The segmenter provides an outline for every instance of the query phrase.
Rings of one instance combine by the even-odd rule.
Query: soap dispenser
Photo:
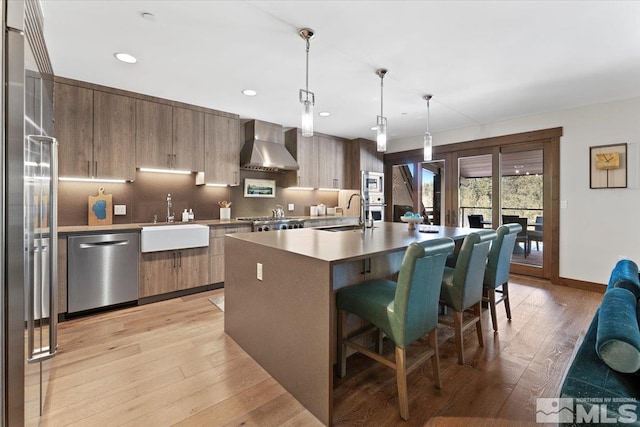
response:
[[[185,208],[182,214],[182,222],[188,222],[189,220],[189,214],[186,208]]]
[[[195,216],[194,213],[190,207],[188,214],[188,221],[192,222],[193,221],[195,220]]]

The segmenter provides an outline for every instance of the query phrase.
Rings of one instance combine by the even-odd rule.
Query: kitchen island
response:
[[[372,278],[391,277],[398,272],[405,249],[412,243],[444,237],[460,240],[474,230],[454,227],[436,227],[438,233],[426,233],[408,230],[407,224],[395,223],[378,223],[373,229],[340,231],[330,231],[318,229],[302,229],[257,233],[242,233],[225,236],[225,332],[233,339],[325,425],[332,425],[334,363],[336,359],[336,322],[335,293],[337,289]]]

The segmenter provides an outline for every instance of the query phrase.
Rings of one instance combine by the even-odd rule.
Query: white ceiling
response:
[[[45,36],[56,75],[82,80],[239,114],[243,118],[256,118],[292,127],[300,125],[299,89],[304,87],[305,43],[296,30],[305,26],[314,29],[317,36],[311,41],[309,89],[316,94],[315,129],[319,132],[350,138],[375,136],[371,129],[380,111],[380,81],[374,70],[381,67],[390,69],[384,80],[384,110],[391,140],[421,134],[426,130],[426,103],[421,96],[431,92],[431,133],[527,115],[640,96],[640,1],[197,1],[41,0],[45,21]],[[138,63],[130,66],[114,59],[113,54],[122,50],[138,57]],[[240,94],[246,87],[259,91],[253,98]],[[154,13],[154,21],[142,18],[142,12]],[[329,118],[317,117],[319,111],[330,111]]]

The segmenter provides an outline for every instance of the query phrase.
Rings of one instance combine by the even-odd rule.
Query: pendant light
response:
[[[388,73],[387,69],[382,68],[375,71],[380,78],[381,84],[381,112],[379,116],[377,116],[377,152],[386,152],[387,134],[387,120],[383,113],[383,82],[384,76]]]
[[[424,135],[424,161],[431,161],[432,159],[433,148],[432,141],[432,137],[429,131],[430,119],[429,115],[430,111],[430,100],[433,95],[429,94],[423,96],[423,99],[427,101],[427,129]]]
[[[299,30],[299,34],[306,42],[306,79],[305,81],[306,85],[305,89],[300,89],[299,94],[299,99],[302,105],[302,136],[307,137],[313,137],[313,109],[315,102],[315,97],[314,93],[309,91],[309,87],[308,83],[309,79],[309,55],[310,41],[315,35],[314,30],[307,28],[303,28]]]

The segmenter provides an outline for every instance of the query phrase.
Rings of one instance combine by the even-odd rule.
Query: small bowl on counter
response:
[[[400,218],[402,222],[408,223],[408,230],[410,231],[414,231],[415,229],[416,224],[419,224],[423,222],[424,218],[421,216],[410,216],[404,215],[406,216],[401,216]]]

